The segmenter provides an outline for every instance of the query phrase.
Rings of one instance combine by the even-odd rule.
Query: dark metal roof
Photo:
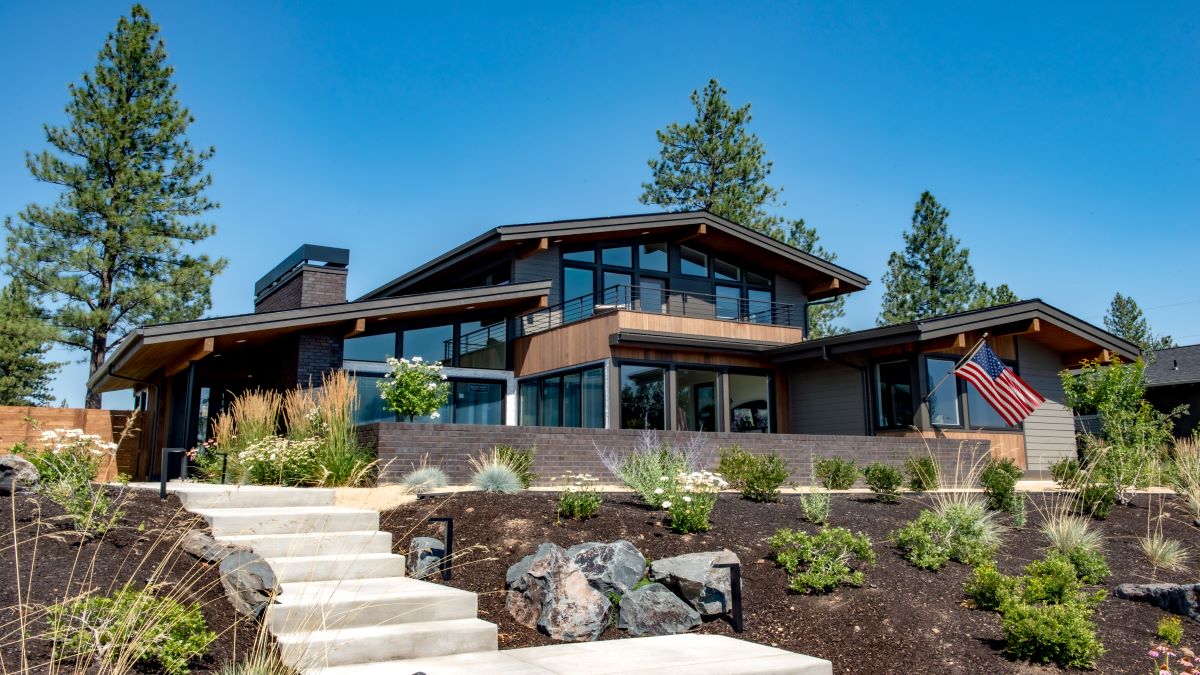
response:
[[[749,228],[706,211],[677,212],[642,214],[498,226],[390,281],[364,295],[361,299],[371,299],[397,292],[473,255],[485,252],[501,243],[549,237],[565,237],[675,227],[693,223],[710,225],[716,229],[848,284],[858,291],[871,283],[867,278],[821,258],[795,248]]]
[[[254,290],[256,298],[262,296],[267,289],[283,278],[286,274],[299,265],[320,262],[326,267],[341,269],[348,266],[350,253],[348,249],[308,244],[302,245],[256,282]]]
[[[1148,387],[1196,383],[1200,383],[1200,345],[1191,345],[1172,348],[1156,350],[1148,361],[1145,373]]]
[[[818,339],[776,349],[772,353],[776,361],[789,361],[835,354],[855,352],[880,347],[952,336],[966,331],[982,331],[1033,319],[1043,319],[1124,358],[1135,359],[1139,353],[1137,346],[1037,299],[1032,299],[1009,304],[946,315],[923,320],[857,331]]]

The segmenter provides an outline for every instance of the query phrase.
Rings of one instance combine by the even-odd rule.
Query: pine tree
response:
[[[903,234],[905,250],[891,253],[883,280],[885,287],[882,310],[877,321],[879,325],[902,323],[966,310],[978,292],[974,272],[969,260],[969,250],[961,246],[958,239],[949,234],[947,222],[950,213],[926,190],[916,204],[911,222],[912,230]]]
[[[1154,335],[1140,307],[1132,297],[1125,296],[1118,292],[1114,297],[1104,318],[1104,325],[1107,331],[1139,346],[1143,351],[1151,352],[1176,346],[1174,340],[1168,335],[1158,336]]]
[[[50,349],[54,333],[45,320],[44,312],[31,302],[28,291],[21,283],[11,282],[0,291],[0,405],[19,406],[48,405],[51,401],[50,386],[52,377],[61,364],[46,361],[46,354]]]
[[[671,211],[706,210],[829,261],[836,259],[835,255],[817,244],[819,238],[814,228],[807,227],[802,219],[786,222],[784,218],[768,211],[768,207],[784,207],[779,198],[782,191],[766,182],[773,166],[761,141],[746,129],[752,118],[749,103],[735,110],[726,99],[727,92],[716,79],[711,79],[703,91],[693,91],[690,98],[696,112],[695,121],[683,125],[672,123],[656,133],[661,147],[659,158],[649,160],[653,181],[642,184],[641,204],[661,206]],[[844,296],[834,301],[809,307],[810,335],[815,337],[846,331],[832,323],[844,315]]]
[[[35,179],[63,188],[53,206],[31,205],[6,222],[9,234],[6,264],[13,278],[26,285],[40,301],[53,303],[52,324],[61,329],[59,340],[65,345],[87,352],[91,374],[104,362],[113,334],[144,323],[194,319],[210,306],[210,280],[226,265],[224,260],[186,254],[182,248],[213,235],[215,227],[195,219],[217,206],[203,194],[212,182],[203,165],[213,156],[213,148],[196,151],[184,136],[194,117],[175,99],[176,89],[159,29],[143,6],[134,4],[130,17],[122,17],[102,48],[94,71],[70,88],[67,125],[44,127],[51,150],[27,155],[27,164]],[[99,408],[101,396],[88,390],[86,406]]]
[[[1019,302],[1020,298],[1004,283],[992,288],[985,282],[981,282],[968,309],[980,309]]]

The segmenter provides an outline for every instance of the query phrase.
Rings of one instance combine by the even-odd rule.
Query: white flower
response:
[[[423,361],[422,357],[418,356],[414,356],[412,359],[412,363],[417,364],[422,363]]]
[[[663,488],[659,487],[660,488],[656,488],[654,492],[659,495],[663,494],[664,492]]]
[[[692,497],[686,495],[682,497],[683,501],[689,503],[692,501]]]
[[[667,501],[663,501],[662,504],[662,508],[665,509],[670,509],[670,508],[672,504],[669,500]]]
[[[661,476],[660,479],[660,481],[665,481],[669,480],[667,476]]]
[[[430,414],[431,419],[439,419],[440,417],[440,413],[436,411],[435,411]]]

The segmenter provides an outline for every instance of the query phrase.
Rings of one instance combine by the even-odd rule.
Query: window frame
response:
[[[917,363],[913,353],[904,353],[870,360],[868,365],[869,371],[869,392],[871,415],[870,420],[872,429],[878,431],[898,431],[909,430],[920,421],[920,387]],[[880,417],[882,400],[878,372],[879,366],[901,362],[907,363],[909,372],[909,385],[913,418],[909,425],[880,425]]]
[[[517,402],[516,420],[519,426],[524,426],[523,421],[526,410],[524,402],[521,397],[521,389],[525,386],[532,386],[536,391],[537,410],[534,416],[535,422],[534,426],[550,426],[554,428],[605,428],[584,426],[583,422],[588,418],[584,405],[585,395],[585,385],[584,374],[594,370],[601,371],[601,382],[607,382],[604,362],[594,363],[541,373],[516,380]],[[577,374],[580,378],[579,405],[578,417],[580,426],[565,427],[562,422],[567,419],[565,378]],[[555,425],[547,425],[542,403],[543,399],[544,382],[551,379],[559,379],[558,413],[560,422]],[[603,410],[606,403],[606,397],[602,394],[600,401],[601,405],[601,420],[605,417]]]
[[[964,379],[951,374],[950,378],[955,381],[956,400],[958,405],[960,421],[958,425],[934,425],[927,406],[925,417],[929,419],[929,427],[939,429],[955,429],[967,431],[978,431],[1002,433],[1024,433],[1024,422],[1011,426],[999,426],[991,425],[977,426],[972,424],[969,403],[968,382]],[[965,355],[961,354],[952,354],[941,352],[929,352],[921,354],[925,360],[922,364],[927,373],[927,359],[932,358],[946,360],[951,360],[956,363]],[[1019,358],[1002,358],[997,356],[1002,363],[1019,376]],[[928,394],[928,385],[924,384],[921,394],[921,402]]]

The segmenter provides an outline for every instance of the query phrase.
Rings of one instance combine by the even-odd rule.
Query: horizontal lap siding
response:
[[[549,293],[548,304],[552,306],[558,304],[564,300],[561,296],[560,277],[560,259],[559,246],[555,244],[550,244],[547,250],[515,261],[513,279],[513,283],[548,280],[553,282]]]
[[[1046,471],[1054,463],[1063,458],[1076,456],[1076,449],[1073,413],[1065,404],[1066,399],[1059,374],[1063,368],[1060,356],[1048,348],[1029,339],[1019,339],[1019,358],[1020,376],[1032,387],[1047,399],[1024,423],[1024,430],[1027,462],[1029,470]]]
[[[845,365],[824,361],[807,361],[788,370],[790,417],[790,431],[806,434],[828,434],[861,435],[866,433],[864,414],[864,396],[861,371]]]

